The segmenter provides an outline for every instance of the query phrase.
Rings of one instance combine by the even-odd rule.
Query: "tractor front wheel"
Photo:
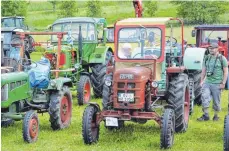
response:
[[[225,118],[224,125],[224,151],[229,151],[229,116],[228,114]]]
[[[5,128],[10,126],[14,124],[14,120],[9,118],[2,118],[1,123],[1,127],[5,127]]]
[[[29,142],[27,143],[32,143],[36,141],[38,137],[39,131],[39,122],[37,113],[35,111],[31,110],[31,111],[26,112],[26,114],[24,118],[23,125],[23,137],[24,141]]]
[[[85,144],[89,144],[96,143],[98,141],[99,137],[99,132],[100,126],[96,124],[97,120],[96,122],[96,115],[98,111],[96,107],[92,106],[88,105],[90,106],[87,106],[84,112],[83,116],[82,129],[82,133],[84,141]]]
[[[89,103],[91,98],[91,85],[90,78],[88,76],[84,75],[80,76],[80,78],[77,91],[78,105],[81,105]]]
[[[160,147],[165,149],[170,148],[171,148],[174,142],[175,125],[175,115],[173,110],[171,109],[165,109],[165,110],[162,116],[161,121],[161,130],[160,143]]]
[[[168,97],[167,102],[174,107],[175,117],[175,131],[178,132],[184,132],[187,130],[188,126],[189,118],[190,106],[190,102],[189,83],[188,76],[185,74],[180,74],[177,76],[173,77],[169,84],[168,93]]]
[[[69,126],[71,121],[72,113],[72,96],[70,91],[68,87],[66,86],[64,86],[61,91],[55,92],[52,94],[51,94],[49,106],[49,110],[50,120],[51,126],[53,130],[63,129]]]

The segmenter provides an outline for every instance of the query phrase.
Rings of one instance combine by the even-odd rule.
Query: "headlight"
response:
[[[158,87],[158,83],[155,81],[154,80],[151,84],[153,88],[157,88]]]
[[[107,86],[111,86],[112,82],[111,81],[106,79],[105,82],[105,83]]]
[[[51,79],[50,84],[52,87],[56,87],[56,81],[52,80]]]

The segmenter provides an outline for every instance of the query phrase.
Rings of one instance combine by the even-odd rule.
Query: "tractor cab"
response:
[[[28,26],[26,24],[25,26],[24,17],[14,16],[11,17],[2,17],[1,20],[1,27],[14,27],[19,29],[28,30]]]
[[[195,27],[195,30],[192,31],[192,36],[195,37],[196,37],[196,46],[199,47],[207,48],[211,43],[218,43],[219,47],[219,52],[227,58],[228,61],[229,59],[229,38],[229,25],[200,25]]]

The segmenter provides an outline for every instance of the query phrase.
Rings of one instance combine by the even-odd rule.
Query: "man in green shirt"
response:
[[[201,117],[196,120],[201,121],[206,121],[210,119],[208,109],[210,105],[211,99],[213,99],[213,108],[215,113],[213,119],[213,121],[218,121],[219,119],[218,113],[221,109],[220,105],[221,99],[221,90],[224,89],[228,74],[228,65],[227,61],[225,57],[219,53],[218,48],[218,44],[216,43],[211,43],[209,47],[209,52],[210,54],[205,57],[201,76],[202,94],[202,109],[204,113]]]

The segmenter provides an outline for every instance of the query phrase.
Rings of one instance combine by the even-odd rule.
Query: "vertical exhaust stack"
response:
[[[78,40],[79,44],[78,44],[79,58],[80,64],[82,64],[82,58],[83,54],[82,45],[82,39],[81,26],[79,26],[79,33]]]

